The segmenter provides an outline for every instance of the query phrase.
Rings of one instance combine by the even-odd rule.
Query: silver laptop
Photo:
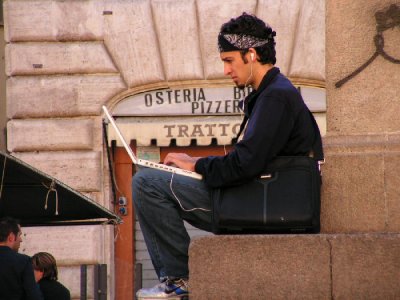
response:
[[[105,106],[101,106],[106,115],[108,119],[114,128],[119,138],[131,159],[133,164],[150,168],[152,168],[164,171],[181,175],[190,177],[201,180],[203,176],[195,172],[190,171],[154,162],[137,158],[130,147],[126,142],[114,120]]]

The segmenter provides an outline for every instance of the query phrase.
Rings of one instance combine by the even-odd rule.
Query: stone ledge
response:
[[[5,53],[8,58],[6,61],[6,76],[29,75],[45,75],[68,74],[72,74],[119,73],[107,51],[103,43],[98,41],[88,42],[62,42],[42,43],[38,42],[32,43],[19,43],[7,44],[5,48]]]
[[[4,1],[4,13],[7,17],[8,25],[5,32],[5,40],[8,42],[14,42],[51,41],[84,40],[100,40],[103,35],[103,9],[104,5],[103,1],[85,1],[81,2],[71,1],[54,1],[50,3],[49,1]]]
[[[80,192],[84,192],[88,193],[95,192],[100,192],[102,189],[101,181],[102,183],[102,161],[101,152],[95,151],[45,151],[41,152],[14,152],[11,154],[47,174],[61,181]],[[97,201],[102,204],[100,200]]]
[[[190,247],[189,254],[191,299],[337,299],[352,299],[356,298],[367,299],[392,299],[400,297],[400,287],[398,283],[400,276],[400,234],[395,233],[389,234],[372,233],[370,234],[264,235],[209,236],[194,239]]]
[[[23,234],[24,234],[20,252],[31,256],[36,253],[45,251],[50,253],[56,258],[58,266],[69,266],[73,265],[78,266],[82,264],[94,264],[103,263],[105,260],[103,248],[105,231],[108,230],[108,226],[90,225],[78,225],[74,226],[47,226],[45,230],[41,227],[22,227]]]
[[[103,75],[49,76],[17,76],[8,78],[6,84],[7,100],[7,117],[11,119],[71,117],[88,116],[97,116],[101,111],[101,106],[115,95],[125,90],[125,84],[119,75],[101,74]]]
[[[91,118],[85,119],[15,119],[7,122],[8,143],[7,147],[10,152],[37,151],[76,150],[92,150],[94,146],[94,131],[95,121]]]

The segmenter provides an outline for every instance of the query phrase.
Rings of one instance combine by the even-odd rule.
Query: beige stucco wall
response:
[[[325,86],[325,0],[234,0],[230,1],[200,0],[102,0],[68,1],[44,0],[4,0],[5,24],[5,70],[7,77],[7,131],[8,135],[7,148],[12,154],[94,199],[106,207],[110,207],[110,187],[105,153],[103,147],[101,125],[102,120],[101,105],[105,104],[111,107],[125,95],[137,91],[163,87],[181,82],[206,83],[224,79],[222,67],[216,47],[216,38],[220,25],[231,17],[236,16],[245,11],[253,13],[268,21],[277,32],[278,65],[282,72],[297,82]],[[80,241],[84,230],[71,230],[64,228],[48,236],[49,242],[43,246],[35,229],[27,229],[25,253],[31,254],[35,251],[49,249],[62,259],[64,279],[77,298],[76,265],[87,261],[86,244],[71,241]],[[109,297],[113,299],[113,243],[111,229],[90,228],[86,239],[91,248],[101,248],[104,253],[94,255],[90,261],[109,264]],[[60,235],[67,238],[53,240],[53,235]],[[78,250],[74,255],[68,252],[71,247]],[[57,249],[61,243],[66,250]]]

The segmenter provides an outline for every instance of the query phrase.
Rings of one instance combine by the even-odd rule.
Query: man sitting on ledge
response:
[[[274,66],[276,62],[275,41],[275,32],[261,20],[255,16],[245,13],[222,25],[218,38],[220,57],[224,65],[224,74],[230,76],[237,87],[242,88],[252,85],[253,91],[243,102],[244,113],[250,118],[241,140],[234,145],[231,152],[223,156],[210,156],[202,158],[192,157],[182,153],[169,153],[163,163],[199,173],[203,176],[203,181],[154,169],[142,168],[134,175],[132,184],[134,205],[151,259],[158,277],[161,283],[152,288],[139,290],[137,294],[138,299],[171,298],[178,299],[188,297],[188,251],[190,239],[184,225],[183,220],[202,230],[211,231],[212,227],[210,192],[212,188],[227,186],[244,182],[260,174],[268,162],[278,155],[309,155],[318,133],[314,130],[312,117],[299,92],[285,76]]]

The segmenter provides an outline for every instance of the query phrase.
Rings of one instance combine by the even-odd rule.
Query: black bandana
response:
[[[250,35],[240,34],[226,34],[220,33],[218,37],[218,44],[219,52],[223,52],[243,50],[257,47],[262,46],[268,43],[269,41],[268,39],[264,39],[256,37]]]

